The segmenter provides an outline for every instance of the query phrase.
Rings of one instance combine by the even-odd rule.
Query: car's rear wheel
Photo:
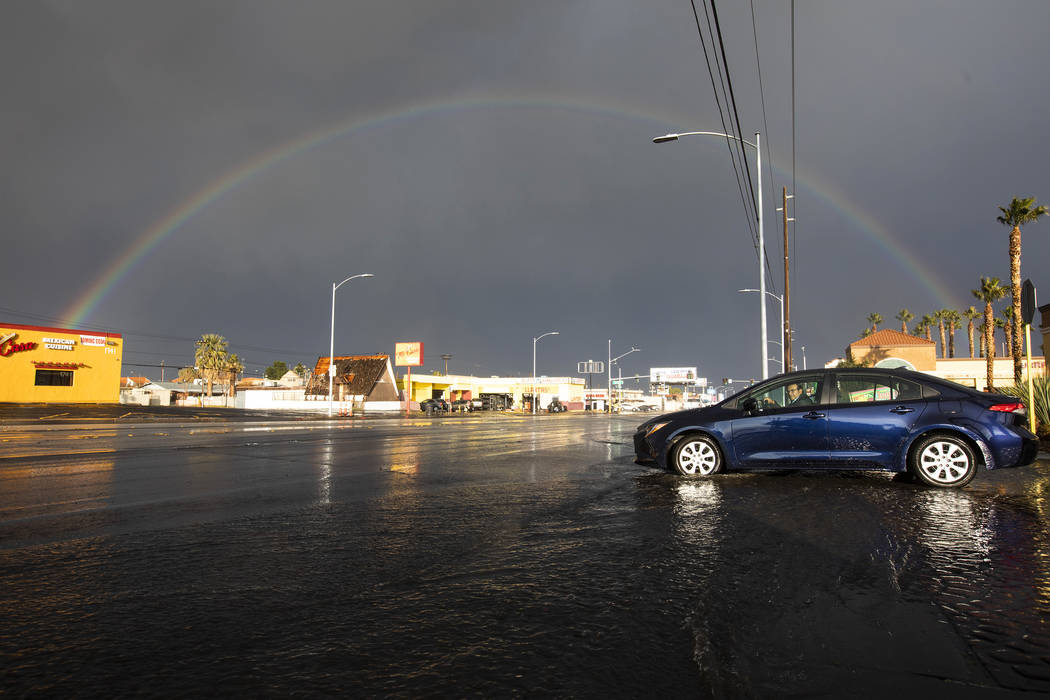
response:
[[[676,473],[687,478],[698,478],[710,476],[719,473],[723,467],[721,452],[713,439],[702,435],[692,435],[680,440],[672,449],[670,462]]]
[[[926,485],[943,488],[963,487],[976,476],[977,462],[972,448],[962,439],[950,435],[936,434],[920,440],[911,452],[909,460],[912,473]]]

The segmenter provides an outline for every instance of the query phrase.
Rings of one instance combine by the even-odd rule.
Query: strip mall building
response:
[[[119,397],[122,357],[122,338],[119,334],[0,323],[0,402],[27,403],[118,403]]]

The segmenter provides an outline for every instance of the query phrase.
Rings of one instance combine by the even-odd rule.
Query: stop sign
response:
[[[1030,324],[1034,316],[1036,305],[1036,290],[1030,279],[1026,279],[1022,284],[1021,295],[1021,313],[1023,323]]]

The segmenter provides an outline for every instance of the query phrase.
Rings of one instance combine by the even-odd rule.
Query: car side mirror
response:
[[[754,413],[757,409],[757,401],[753,398],[747,398],[741,403],[741,407],[744,412],[748,414]]]

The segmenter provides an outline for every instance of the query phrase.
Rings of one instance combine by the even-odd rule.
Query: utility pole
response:
[[[788,223],[796,219],[787,216],[787,199],[793,199],[795,195],[786,195],[786,187],[782,187],[783,202],[782,207],[776,209],[783,212],[784,289],[783,308],[783,351],[784,363],[782,369],[783,373],[791,370],[792,364],[791,331],[790,324],[790,285],[789,262],[789,234]]]

